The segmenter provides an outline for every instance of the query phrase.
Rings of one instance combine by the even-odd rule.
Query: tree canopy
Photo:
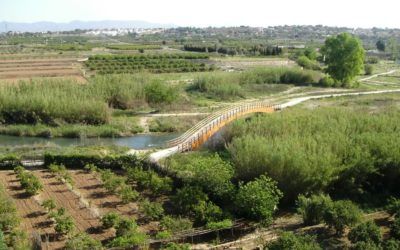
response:
[[[365,52],[359,39],[346,33],[343,33],[337,36],[329,37],[325,42],[325,44],[321,51],[325,57],[325,61],[327,65],[327,69],[326,70],[336,82],[340,82],[342,86],[351,87],[352,85],[351,83],[355,76],[359,74],[363,69]]]

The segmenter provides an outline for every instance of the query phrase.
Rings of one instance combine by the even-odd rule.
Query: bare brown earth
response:
[[[40,199],[44,200],[53,198],[58,208],[60,207],[64,207],[69,215],[72,217],[75,223],[75,226],[78,232],[85,232],[89,234],[94,238],[98,240],[103,241],[108,239],[112,236],[112,232],[105,231],[101,230],[101,223],[98,216],[89,209],[80,199],[79,194],[71,191],[66,184],[63,183],[56,179],[55,176],[46,170],[34,170],[34,174],[39,177],[44,186],[43,190],[40,194]]]
[[[28,58],[24,59],[23,58],[19,59],[0,59],[0,79],[3,80],[10,81],[25,80],[40,77],[70,77],[77,78],[82,82],[82,73],[80,69],[80,64],[77,58],[40,58],[34,59]]]
[[[19,182],[16,178],[15,174],[11,171],[0,171],[0,177],[1,181],[4,186],[7,193],[15,202],[17,209],[18,214],[22,219],[20,229],[28,233],[29,237],[34,232],[40,235],[42,239],[42,244],[45,249],[56,249],[61,248],[64,244],[64,240],[60,238],[58,240],[55,236],[54,228],[52,222],[48,217],[44,210],[39,203],[34,197],[30,197],[26,196],[24,190],[21,189]]]
[[[121,199],[117,196],[108,192],[104,187],[100,179],[94,174],[79,170],[69,170],[74,182],[74,189],[79,192],[82,198],[87,201],[91,209],[100,216],[110,212],[115,212],[123,216],[134,218],[136,219],[139,225],[139,228],[142,232],[151,233],[158,228],[158,222],[151,222],[144,220],[143,215],[139,211],[139,207],[137,203],[133,202],[126,204],[122,203]]]

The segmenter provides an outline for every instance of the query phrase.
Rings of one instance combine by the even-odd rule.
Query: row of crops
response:
[[[192,54],[180,53],[178,54],[167,54],[145,55],[98,55],[90,57],[88,61],[85,62],[86,67],[93,71],[100,74],[109,74],[134,73],[140,71],[147,71],[155,73],[187,72],[196,72],[211,71],[215,69],[215,66],[207,64],[206,60],[209,56],[202,54]]]

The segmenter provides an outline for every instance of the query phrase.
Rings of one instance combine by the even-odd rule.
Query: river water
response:
[[[162,147],[167,141],[175,138],[180,135],[177,133],[170,133],[166,134],[140,134],[129,137],[113,138],[50,138],[28,137],[20,137],[14,136],[0,135],[0,146],[14,146],[31,145],[44,144],[48,143],[63,147],[70,146],[76,146],[99,145],[113,145],[126,146],[133,149],[147,149],[155,147]]]

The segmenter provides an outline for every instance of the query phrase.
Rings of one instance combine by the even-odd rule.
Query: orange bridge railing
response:
[[[271,113],[277,110],[280,110],[280,105],[273,105],[266,101],[258,101],[260,102],[244,103],[235,105],[218,111],[207,117],[198,123],[190,129],[180,136],[172,140],[167,142],[168,147],[178,147],[178,151],[182,152],[194,150],[200,147],[204,143],[218,131],[227,124],[234,120],[251,113]]]

